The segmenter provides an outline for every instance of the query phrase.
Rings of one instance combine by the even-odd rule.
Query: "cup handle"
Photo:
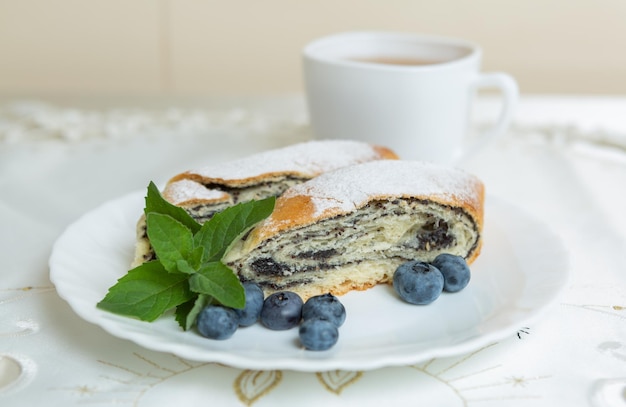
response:
[[[474,90],[482,88],[487,89],[499,89],[502,96],[502,105],[498,119],[494,126],[480,134],[466,147],[461,155],[461,160],[465,159],[474,154],[496,138],[504,134],[510,124],[517,104],[519,93],[517,82],[510,75],[503,73],[496,72],[494,73],[480,73],[472,83],[472,89]]]

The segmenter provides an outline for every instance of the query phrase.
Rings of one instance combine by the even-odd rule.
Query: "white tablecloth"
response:
[[[385,368],[371,371],[337,371],[318,373],[242,370],[210,363],[200,363],[148,350],[113,336],[79,318],[57,294],[49,279],[47,262],[53,242],[77,217],[106,201],[145,187],[148,181],[163,182],[173,174],[211,162],[220,161],[310,138],[300,97],[248,101],[135,103],[135,108],[121,108],[127,102],[3,100],[0,111],[0,406],[126,405],[131,406],[208,405],[300,406],[335,405],[522,406],[626,406],[626,213],[624,206],[626,179],[626,98],[564,98],[543,96],[522,98],[514,125],[507,135],[465,165],[483,179],[490,193],[514,203],[548,224],[563,240],[570,253],[571,277],[561,298],[533,326],[521,326],[515,335],[465,355],[431,360],[411,366]],[[484,99],[479,102],[475,115],[478,122],[488,121],[497,109],[495,101]]]

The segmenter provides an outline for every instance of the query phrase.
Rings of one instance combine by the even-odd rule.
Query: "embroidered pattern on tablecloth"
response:
[[[273,137],[293,140],[294,134],[302,140],[310,136],[303,120],[272,120],[240,108],[224,112],[210,112],[194,110],[170,109],[154,113],[142,110],[126,111],[95,111],[58,108],[51,105],[27,102],[0,109],[0,143],[8,144],[35,141],[46,141],[71,143],[94,139],[117,140],[140,133],[147,134],[164,130],[191,133],[218,128],[237,128]],[[71,379],[66,386],[48,388],[48,392],[65,394],[70,400],[99,403],[114,400],[121,405],[140,406],[150,391],[159,391],[159,385],[191,372],[206,369],[234,376],[230,388],[222,388],[242,405],[251,406],[281,391],[292,372],[276,371],[237,370],[216,364],[192,362],[173,356],[167,361],[157,361],[136,351],[132,357],[146,364],[145,370],[134,370],[122,364],[103,360],[94,361],[91,374]],[[535,384],[556,379],[548,372],[513,372],[493,359],[493,364],[480,365],[480,369],[460,372],[465,363],[498,346],[494,345],[456,358],[435,359],[402,368],[414,372],[416,381],[430,380],[441,385],[463,406],[484,406],[484,402],[510,399],[522,400],[542,398],[542,393],[535,390]],[[573,126],[526,126],[515,123],[509,132],[512,139],[557,145],[569,145],[579,142],[626,151],[626,139],[625,135],[599,130],[587,133]],[[0,347],[0,396],[25,391],[37,375],[38,365],[28,354],[20,353],[19,348],[7,351]],[[304,374],[318,382],[316,389],[340,399],[364,383],[374,372],[331,371],[322,373]],[[626,321],[626,302],[613,302],[589,304],[565,302],[559,305],[578,313],[599,313],[620,323]],[[0,328],[0,345],[8,339],[39,333],[39,325],[36,319],[15,317]],[[0,309],[9,302],[29,302],[33,296],[53,291],[53,287],[0,288]],[[599,354],[626,366],[626,344],[617,340],[608,339],[596,344]],[[520,327],[515,339],[522,343],[535,332],[532,327]],[[102,384],[115,385],[120,393],[112,394]],[[122,399],[118,397],[122,392],[128,397]]]

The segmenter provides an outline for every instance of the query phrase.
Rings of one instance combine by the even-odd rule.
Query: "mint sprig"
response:
[[[147,234],[153,249],[162,265],[168,272],[173,273],[179,272],[188,273],[188,271],[178,266],[180,262],[188,263],[191,262],[190,266],[196,265],[196,256],[191,257],[194,250],[194,238],[190,229],[180,222],[168,215],[153,212],[146,215]]]
[[[150,261],[131,270],[124,276],[111,288],[106,296],[97,306],[102,309],[118,314],[135,317],[145,321],[154,321],[166,310],[192,299],[194,295],[190,290],[187,282],[188,276],[178,273],[168,273],[159,261]]]
[[[195,234],[202,226],[194,219],[182,208],[172,204],[163,198],[159,191],[157,186],[152,182],[150,182],[147,189],[147,194],[145,200],[145,207],[144,212],[146,215],[150,213],[158,213],[168,215],[182,223],[190,229]]]
[[[274,208],[275,198],[247,202],[230,207],[215,215],[201,226],[185,210],[170,203],[164,199],[152,181],[148,187],[145,208],[147,235],[158,259],[143,264],[131,270],[111,287],[105,297],[98,303],[96,307],[118,314],[133,317],[146,321],[153,321],[170,309],[176,307],[175,317],[181,327],[187,331],[194,325],[196,316],[206,304],[215,302],[233,308],[242,308],[245,304],[245,292],[236,274],[221,261],[231,246],[257,223],[270,215]]]

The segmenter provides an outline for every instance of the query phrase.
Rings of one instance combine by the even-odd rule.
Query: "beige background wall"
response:
[[[334,32],[361,29],[377,29],[407,31],[462,37],[482,44],[485,52],[484,70],[504,70],[517,77],[522,91],[528,93],[569,93],[626,94],[626,0],[616,0],[263,0],[0,0],[0,94],[8,93],[199,94],[221,95],[294,93],[302,91],[299,50],[311,39]]]

